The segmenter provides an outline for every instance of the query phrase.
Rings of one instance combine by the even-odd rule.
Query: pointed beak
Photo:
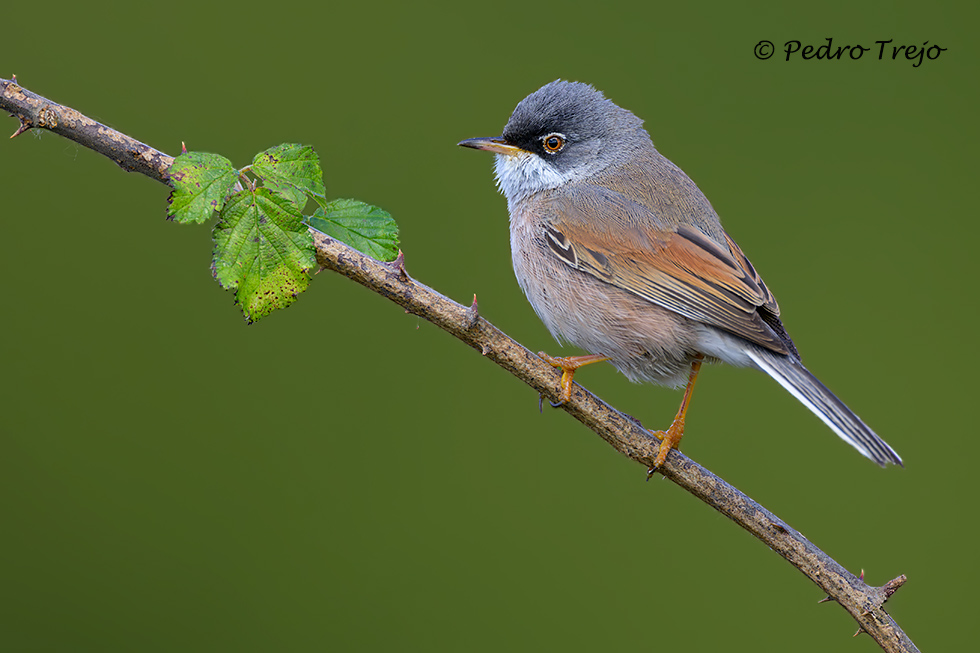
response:
[[[485,137],[481,138],[474,138],[463,140],[457,144],[460,146],[492,152],[505,155],[514,156],[525,152],[526,151],[509,143],[502,137]]]

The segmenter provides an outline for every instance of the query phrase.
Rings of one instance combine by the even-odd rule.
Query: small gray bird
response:
[[[683,436],[685,414],[703,359],[759,369],[770,375],[852,446],[879,465],[902,463],[898,454],[804,367],[796,348],[781,323],[777,302],[744,254],[722,227],[713,207],[689,177],[656,150],[640,119],[613,103],[588,84],[556,81],[543,87],[519,102],[500,137],[467,139],[458,145],[494,152],[497,183],[508,202],[513,266],[519,283],[539,317],[558,340],[572,343],[592,354],[565,358],[541,357],[562,371],[560,400],[569,400],[576,368],[607,359],[631,380],[686,388],[679,412],[668,430],[654,432],[663,441],[652,469],[659,467]]]

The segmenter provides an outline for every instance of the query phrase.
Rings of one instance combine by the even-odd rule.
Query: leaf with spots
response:
[[[294,302],[298,294],[305,290],[310,280],[309,272],[316,263],[312,237],[302,222],[302,216],[294,203],[269,189],[261,188],[255,191],[245,190],[229,198],[214,231],[214,253],[212,267],[213,274],[223,288],[236,290],[236,300],[250,324],[278,309],[284,308]]]
[[[360,251],[381,261],[392,261],[397,257],[399,240],[397,223],[387,212],[380,208],[353,199],[340,199],[322,203],[308,220],[307,224],[317,231],[343,242]]]
[[[168,200],[168,216],[179,223],[202,223],[208,220],[214,211],[220,211],[227,197],[236,184],[238,172],[233,168],[229,160],[219,155],[196,152],[189,152],[177,157],[170,169],[170,185],[174,188]]]
[[[312,147],[296,144],[283,144],[257,154],[250,169],[256,176],[262,179],[265,186],[274,190],[289,198],[300,210],[306,206],[307,193],[322,198],[325,194],[323,176],[318,157]]]

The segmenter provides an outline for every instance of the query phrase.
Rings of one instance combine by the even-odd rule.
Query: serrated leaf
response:
[[[219,155],[197,152],[189,152],[176,157],[169,171],[169,183],[174,188],[168,200],[168,216],[180,223],[202,223],[209,219],[214,211],[220,211],[226,198],[237,181],[237,173],[229,160]]]
[[[309,284],[310,278],[309,272],[316,263],[312,238],[302,222],[302,215],[293,203],[268,189],[261,188],[253,192],[249,190],[238,193],[229,199],[214,230],[214,254],[212,268],[215,277],[222,286],[229,289],[237,289],[236,298],[248,322],[254,322],[275,310],[289,306]]]
[[[288,198],[301,210],[305,207],[308,193],[322,198],[325,193],[322,170],[320,166],[318,157],[312,147],[298,144],[283,144],[256,155],[251,168],[255,175],[262,179],[266,186],[275,190]]]
[[[393,261],[398,255],[398,226],[394,219],[383,209],[353,199],[339,199],[322,204],[306,222],[309,226],[320,232],[347,244],[361,252],[381,261]]]

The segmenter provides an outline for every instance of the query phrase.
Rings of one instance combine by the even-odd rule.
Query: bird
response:
[[[519,284],[537,315],[559,343],[571,343],[589,354],[556,358],[541,352],[540,357],[560,371],[559,404],[570,400],[575,371],[584,366],[607,360],[632,381],[685,389],[679,410],[667,430],[652,432],[662,441],[649,473],[659,468],[682,439],[692,392],[704,361],[758,369],[773,378],[845,441],[878,465],[903,465],[900,456],[803,365],[798,350],[781,322],[779,304],[745,254],[723,228],[715,210],[693,180],[657,150],[639,117],[612,102],[590,84],[559,80],[544,85],[518,103],[499,137],[466,138],[457,145],[494,153],[496,184],[507,201],[513,269]]]

